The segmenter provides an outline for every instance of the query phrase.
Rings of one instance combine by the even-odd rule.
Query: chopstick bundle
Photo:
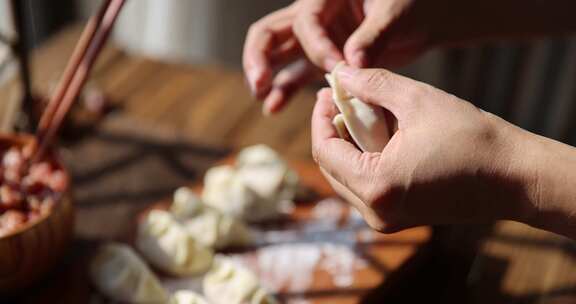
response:
[[[37,136],[38,142],[38,147],[32,161],[41,159],[49,146],[51,145],[67,114],[77,98],[87,79],[91,69],[108,38],[115,22],[126,0],[105,0],[99,12],[89,20],[76,46],[58,86],[47,107],[43,113],[39,123]]]

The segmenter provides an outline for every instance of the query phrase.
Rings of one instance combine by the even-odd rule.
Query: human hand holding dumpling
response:
[[[521,139],[528,133],[465,101],[423,83],[400,76],[385,70],[362,70],[344,66],[336,71],[342,88],[364,102],[388,109],[397,120],[398,129],[381,151],[363,152],[350,142],[340,139],[332,123],[334,117],[338,112],[329,89],[324,89],[319,94],[312,121],[313,155],[335,189],[358,208],[372,227],[380,231],[391,232],[418,225],[433,224],[466,223],[497,219],[512,219],[525,222],[535,207],[525,198],[530,196],[529,177],[515,159],[523,159],[516,148]]]

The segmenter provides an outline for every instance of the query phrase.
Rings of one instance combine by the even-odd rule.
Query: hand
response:
[[[279,111],[297,90],[320,74],[321,70],[331,71],[338,62],[344,60],[356,67],[377,66],[390,67],[404,65],[430,46],[431,41],[426,31],[429,27],[422,13],[433,14],[433,9],[442,5],[433,6],[426,1],[420,1],[417,6],[413,0],[300,0],[287,7],[265,17],[251,26],[244,47],[243,64],[247,80],[253,94],[257,99],[264,100],[263,110],[265,114]]]
[[[366,102],[384,107],[392,113],[397,120],[398,129],[382,152],[376,153],[363,153],[350,143],[338,138],[331,122],[337,111],[333,103],[329,89],[322,90],[319,94],[312,121],[313,156],[337,192],[353,204],[364,216],[372,227],[383,232],[393,232],[417,225],[467,223],[503,219],[526,221],[533,213],[533,188],[526,186],[534,184],[518,160],[525,151],[518,148],[525,132],[491,114],[484,112],[467,102],[428,85],[382,70],[362,70],[345,66],[339,73],[340,84],[353,95]]]

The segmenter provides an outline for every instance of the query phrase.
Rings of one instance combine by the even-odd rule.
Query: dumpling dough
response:
[[[193,236],[196,241],[207,247],[220,249],[231,246],[243,246],[251,243],[251,234],[248,227],[241,220],[226,214],[217,211],[210,207],[204,205],[202,201],[189,188],[183,187],[177,190],[174,194],[173,202],[170,208],[171,212],[184,227],[189,234]]]
[[[159,210],[152,210],[144,219],[139,226],[136,244],[137,248],[150,263],[159,269],[173,275],[182,276],[199,274],[204,272],[210,267],[213,258],[213,254],[212,250],[201,245],[190,235],[186,231],[184,227],[168,212]]]
[[[174,193],[173,197],[173,201],[170,208],[170,212],[178,219],[184,218],[188,218],[194,216],[202,211],[203,205],[199,197],[189,188],[185,187],[182,187],[177,189]]]
[[[208,304],[208,303],[205,298],[198,294],[194,292],[185,290],[176,291],[172,298],[170,304]]]
[[[334,101],[340,113],[348,132],[358,147],[365,152],[381,152],[390,139],[390,136],[384,110],[383,108],[368,104],[350,95],[340,86],[336,72],[344,64],[343,62],[338,64],[331,74],[327,74],[326,78],[332,88]]]
[[[336,129],[337,132],[339,137],[348,141],[353,142],[353,140],[350,135],[346,127],[342,113],[340,113],[334,116],[332,123]]]
[[[239,218],[248,219],[254,219],[259,217],[258,205],[261,204],[260,199],[254,191],[245,185],[243,181],[239,178],[235,170],[232,166],[218,166],[210,169],[206,174],[204,180],[204,189],[202,195],[202,199],[205,204],[223,213]]]
[[[216,211],[206,207],[201,213],[193,217],[181,220],[187,232],[195,238],[198,242],[207,247],[219,249],[231,246],[244,246],[250,244],[252,240],[251,232],[247,226],[239,219]]]
[[[169,294],[162,287],[158,280],[148,267],[136,254],[131,248],[125,245],[117,244],[108,244],[100,248],[91,262],[90,269],[91,280],[98,290],[109,298],[116,301],[131,303],[168,303]]]
[[[252,304],[276,303],[276,300],[270,295],[261,286],[256,275],[247,269],[228,258],[223,257],[219,257],[215,262],[212,269],[206,275],[203,282],[203,290],[204,294],[211,304],[235,304],[254,303]]]
[[[259,221],[277,218],[282,212],[287,202],[291,204],[296,194],[299,190],[299,182],[297,174],[288,167],[275,151],[264,145],[257,145],[244,149],[239,153],[236,166],[221,166],[210,169],[205,175],[202,199],[206,204],[223,213],[250,221]]]
[[[265,145],[261,144],[245,148],[239,153],[236,166],[240,177],[246,185],[256,192],[261,198],[276,205],[279,201],[286,200],[293,200],[295,196],[299,182],[297,174],[289,168],[285,161],[272,149]]]

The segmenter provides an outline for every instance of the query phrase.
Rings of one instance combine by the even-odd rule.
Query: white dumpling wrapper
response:
[[[221,213],[211,209],[206,208],[196,216],[180,220],[188,233],[194,237],[197,241],[203,245],[211,248],[220,249],[232,246],[244,246],[250,244],[252,240],[251,230],[239,219],[226,214]]]
[[[338,114],[334,116],[332,123],[336,130],[339,137],[348,141],[353,141],[347,129],[344,121],[344,117],[342,113],[338,113]]]
[[[201,212],[203,208],[203,204],[200,199],[190,188],[186,187],[180,187],[174,192],[173,197],[173,201],[170,207],[170,212],[177,218],[186,218],[191,217]]]
[[[236,166],[239,174],[244,183],[264,199],[277,203],[283,200],[293,200],[299,183],[297,174],[289,168],[286,162],[272,149],[265,145],[261,144],[244,148],[238,155]]]
[[[93,283],[99,291],[109,298],[116,301],[131,303],[167,303],[169,296],[156,277],[147,266],[130,247],[120,244],[109,244],[99,248],[90,265],[90,276]]]
[[[205,204],[224,214],[251,221],[257,221],[269,215],[270,211],[268,205],[256,192],[246,185],[239,176],[234,168],[230,166],[218,166],[210,169],[206,174],[204,180],[204,189],[202,195],[202,199]]]
[[[174,192],[173,201],[170,207],[170,211],[192,237],[202,245],[206,247],[219,249],[231,246],[244,246],[252,242],[252,238],[251,233],[248,227],[239,219],[229,215],[220,212],[204,204],[198,196],[189,188],[185,187],[181,187]]]
[[[339,63],[331,74],[327,74],[326,78],[332,89],[334,102],[341,114],[347,130],[357,146],[365,152],[381,152],[390,139],[390,135],[385,115],[384,109],[380,107],[368,104],[348,94],[340,85],[336,71],[345,63]]]
[[[217,304],[232,304],[257,303],[261,304],[268,303],[276,303],[273,297],[267,293],[260,283],[256,275],[252,272],[229,258],[219,257],[215,262],[211,270],[206,275],[203,281],[203,292],[210,303]]]
[[[206,271],[211,265],[213,258],[213,251],[197,242],[173,216],[168,212],[160,210],[153,210],[140,222],[136,242],[137,247],[147,261],[157,268],[170,274],[180,276],[201,274]]]
[[[186,290],[180,290],[175,292],[171,300],[170,304],[208,304],[207,300],[202,296],[194,292]]]

